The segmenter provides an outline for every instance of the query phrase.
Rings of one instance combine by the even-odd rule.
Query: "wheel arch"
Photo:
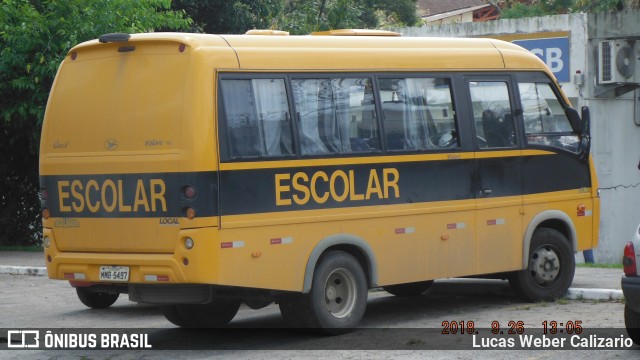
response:
[[[559,210],[550,210],[539,213],[532,219],[528,226],[524,236],[522,264],[523,269],[527,269],[531,242],[534,232],[539,228],[547,228],[555,230],[563,234],[568,240],[571,246],[573,252],[575,252],[577,248],[577,232],[572,220],[567,214]]]
[[[314,271],[318,261],[323,254],[331,250],[340,250],[348,253],[356,258],[365,272],[369,288],[377,286],[378,280],[378,272],[377,265],[374,253],[369,244],[361,238],[350,234],[337,234],[325,238],[316,245],[308,258],[305,270],[302,293],[309,293],[312,286]]]

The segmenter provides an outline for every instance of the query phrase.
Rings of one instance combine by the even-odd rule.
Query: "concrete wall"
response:
[[[628,12],[624,14],[574,14],[522,19],[403,28],[393,29],[408,36],[496,37],[509,39],[516,38],[535,38],[536,34],[546,33],[545,37],[568,32],[569,42],[569,80],[560,84],[576,109],[586,105],[590,107],[592,120],[592,152],[598,175],[601,198],[601,221],[598,247],[594,251],[595,261],[601,263],[619,263],[622,257],[623,247],[632,235],[640,221],[640,171],[637,166],[640,159],[640,127],[635,123],[640,123],[640,107],[637,99],[640,92],[631,92],[621,96],[605,98],[596,96],[597,64],[597,47],[600,40],[608,38],[635,36],[640,39],[640,12]],[[575,75],[578,71],[583,74],[584,82],[581,86],[575,82]]]
[[[638,107],[637,99],[640,94],[634,91],[616,98],[602,98],[596,96],[597,62],[597,47],[599,41],[608,38],[616,38],[633,36],[640,37],[640,12],[628,12],[626,13],[614,13],[588,14],[587,22],[589,50],[588,57],[588,77],[590,81],[587,88],[586,101],[591,110],[593,121],[593,154],[600,183],[601,205],[602,216],[601,220],[600,243],[595,252],[596,261],[613,263],[621,261],[623,247],[630,238],[640,220],[640,171],[637,166],[640,159],[640,128],[636,124],[640,119],[635,111]],[[640,79],[639,73],[636,79]]]

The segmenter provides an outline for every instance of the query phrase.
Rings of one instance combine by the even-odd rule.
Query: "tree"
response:
[[[526,5],[516,1],[506,1],[501,18],[505,19],[514,18],[530,17],[570,13],[589,12],[621,11],[625,9],[636,9],[640,8],[640,0],[545,0],[540,0],[530,5]]]
[[[191,22],[183,13],[170,10],[170,0],[113,0],[100,2],[91,0],[2,0],[0,8],[0,108],[0,151],[4,157],[0,164],[0,245],[39,244],[41,224],[39,219],[40,205],[38,194],[38,154],[40,134],[47,98],[58,67],[68,50],[77,43],[95,38],[104,33],[117,32],[146,32],[161,28],[174,29],[187,29]]]
[[[209,33],[231,33],[240,34],[252,29],[276,29],[288,31],[293,34],[307,34],[316,31],[345,28],[377,28],[381,26],[398,26],[413,25],[418,22],[416,0],[398,0],[394,1],[376,0],[237,0],[230,1],[218,0],[176,0],[173,4],[174,9],[184,10],[194,21],[193,30]]]
[[[324,31],[332,29],[349,28],[357,28],[360,23],[359,18],[363,11],[362,3],[351,0],[319,0],[315,1],[303,0],[290,0],[285,3],[283,11],[278,18],[276,23],[278,28],[296,34],[308,34],[315,31]]]
[[[418,24],[420,20],[417,13],[417,0],[398,0],[394,1],[378,0],[362,0],[364,5],[362,14],[359,19],[369,28],[376,28],[382,26],[402,27],[407,26],[412,26]]]
[[[172,8],[176,10],[183,11],[193,20],[193,24],[190,30],[197,32],[202,32],[215,34],[243,33],[252,28],[268,29],[272,27],[274,21],[282,12],[285,0],[176,0],[172,4]]]
[[[535,5],[531,6],[528,6],[521,3],[515,3],[510,7],[503,9],[500,19],[513,19],[529,17],[535,17],[547,15],[540,7]]]

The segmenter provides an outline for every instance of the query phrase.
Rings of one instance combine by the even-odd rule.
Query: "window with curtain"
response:
[[[458,143],[455,122],[455,115],[451,93],[450,83],[448,79],[437,78],[393,78],[389,79],[380,79],[380,93],[384,118],[385,135],[388,149],[396,151],[401,150],[431,150],[450,147],[457,147]]]
[[[371,78],[328,78],[292,79],[292,86],[293,95],[297,116],[301,150],[303,155],[329,154],[334,153],[339,154],[363,152],[369,152],[380,149],[372,82]]]
[[[289,155],[294,153],[291,121],[284,79],[222,79],[221,88],[226,125],[229,156],[233,158],[240,158]]]

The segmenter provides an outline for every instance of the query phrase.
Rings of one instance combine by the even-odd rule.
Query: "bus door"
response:
[[[475,134],[475,167],[474,188],[477,210],[476,219],[476,259],[478,273],[489,273],[506,271],[520,268],[522,260],[522,217],[521,213],[522,201],[522,156],[521,139],[510,76],[480,76],[467,78],[465,82],[468,91]]]
[[[591,247],[593,219],[593,211],[598,208],[591,197],[589,189],[593,186],[591,176],[590,162],[584,159],[580,142],[580,136],[575,132],[567,114],[567,110],[559,90],[544,73],[528,72],[517,74],[517,88],[522,111],[524,142],[524,151],[530,155],[523,158],[523,194],[524,223],[528,224],[538,213],[549,208],[562,211],[571,216],[579,234],[577,239],[586,239],[584,244],[578,244],[579,247]],[[580,205],[586,206],[583,210]]]

